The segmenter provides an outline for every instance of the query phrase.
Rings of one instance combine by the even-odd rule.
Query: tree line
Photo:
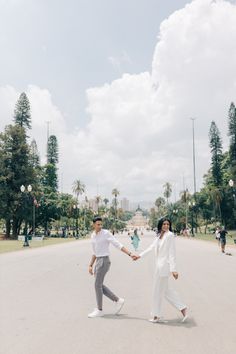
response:
[[[30,143],[27,135],[32,125],[30,102],[24,91],[20,96],[15,106],[12,124],[7,125],[2,133],[0,133],[0,219],[4,224],[5,237],[16,239],[20,233],[26,234],[30,230],[35,233],[39,229],[43,229],[45,234],[49,234],[50,226],[53,222],[58,221],[57,226],[61,225],[65,228],[72,226],[73,234],[78,233],[79,229],[90,230],[94,211],[90,208],[86,199],[83,208],[78,206],[78,202],[79,196],[85,193],[85,186],[80,180],[76,180],[73,184],[72,189],[74,195],[66,193],[60,193],[58,190],[58,173],[59,151],[57,137],[54,135],[49,135],[47,143],[47,156],[46,163],[42,165],[41,163],[36,141],[33,139]],[[124,227],[124,220],[126,217],[117,206],[117,196],[120,192],[114,189],[113,191],[114,199],[110,208],[107,205],[109,201],[107,198],[96,197],[97,201],[97,212],[107,216],[106,221],[108,227],[115,227],[108,222],[108,213],[116,228]]]
[[[164,186],[164,197],[157,197],[155,204],[155,208],[151,208],[150,219],[151,226],[156,225],[158,218],[164,215],[168,215],[173,219],[175,226],[178,230],[185,228],[189,226],[197,230],[200,226],[205,226],[205,232],[209,224],[214,226],[218,224],[231,229],[236,228],[236,107],[232,101],[229,108],[227,120],[229,142],[228,149],[223,152],[223,147],[221,133],[215,121],[212,121],[209,128],[209,146],[211,153],[211,163],[208,170],[203,178],[203,186],[200,191],[194,194],[190,193],[187,188],[181,192],[179,200],[175,203],[168,203],[172,193],[172,188],[171,183],[167,182]]]

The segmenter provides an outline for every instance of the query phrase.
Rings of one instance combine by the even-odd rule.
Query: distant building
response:
[[[130,204],[128,199],[127,198],[123,198],[120,202],[120,206],[122,210],[123,209],[125,211],[129,211],[130,209]]]
[[[142,211],[138,205],[138,207],[135,213],[135,214],[132,219],[128,221],[127,226],[130,229],[140,229],[147,228],[148,226],[148,219],[144,216]]]
[[[99,211],[98,210],[98,207],[96,199],[89,199],[88,204],[89,204],[89,208],[90,208],[95,212]]]

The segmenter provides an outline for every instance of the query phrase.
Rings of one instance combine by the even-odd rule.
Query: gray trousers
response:
[[[110,260],[108,256],[104,256],[106,257],[99,257],[96,259],[95,272],[95,288],[97,304],[97,308],[102,311],[103,299],[103,295],[107,296],[107,297],[113,301],[118,301],[119,298],[108,288],[103,284],[106,273],[108,272],[111,264]]]

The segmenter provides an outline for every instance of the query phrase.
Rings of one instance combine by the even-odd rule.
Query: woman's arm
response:
[[[171,235],[170,238],[170,242],[169,257],[170,271],[173,273],[177,273],[176,256],[175,242],[174,235]]]
[[[152,250],[156,245],[158,241],[157,237],[150,246],[145,250],[139,254],[139,258],[140,256],[141,258],[147,254],[152,251]]]

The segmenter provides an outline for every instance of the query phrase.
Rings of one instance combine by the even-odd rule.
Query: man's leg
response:
[[[117,302],[119,299],[108,287],[103,284],[102,283],[102,288],[103,294],[109,298],[111,300],[115,302]],[[111,263],[109,259],[110,258],[104,258],[104,275],[103,280],[104,282],[104,278],[107,272],[109,271]]]

